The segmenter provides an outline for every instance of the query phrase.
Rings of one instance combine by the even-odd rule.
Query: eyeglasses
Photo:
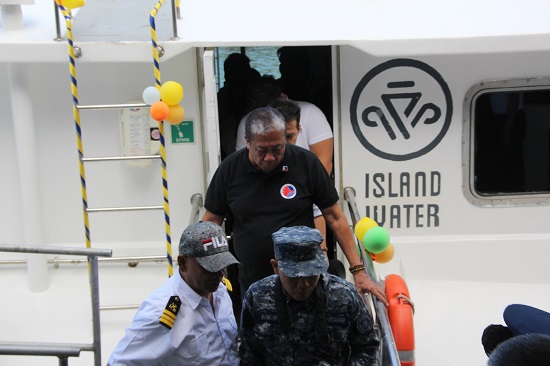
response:
[[[276,146],[271,148],[267,148],[263,147],[255,148],[256,152],[258,156],[265,156],[269,153],[274,156],[279,155],[282,153],[284,146],[285,145],[278,145]]]

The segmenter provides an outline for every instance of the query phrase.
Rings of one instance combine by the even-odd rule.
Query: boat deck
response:
[[[167,51],[164,60],[193,47],[308,45],[353,45],[375,55],[490,53],[489,52],[533,51],[547,48],[550,29],[545,17],[548,4],[541,0],[520,6],[512,0],[501,1],[491,0],[481,8],[476,0],[443,3],[426,0],[411,2],[396,0],[382,2],[348,1],[342,4],[327,0],[317,1],[315,8],[306,2],[282,0],[270,8],[256,1],[242,0],[206,2],[201,0],[181,1],[180,14],[176,24],[178,39],[173,41],[173,30],[171,2],[167,0],[157,15],[157,37]],[[151,60],[149,16],[157,1],[153,0],[129,1],[90,1],[74,11],[73,37],[76,45],[87,45],[80,60],[90,62],[138,62]],[[4,51],[0,55],[0,62],[55,62],[66,61],[65,42],[56,41],[56,31],[53,5],[48,1],[37,1],[32,5],[23,5],[25,29],[0,32],[0,41]],[[306,13],[308,25],[304,27],[284,27],[278,22],[266,22],[264,13],[271,19],[280,19],[287,24],[302,24]],[[61,35],[65,37],[65,24],[61,16]]]
[[[157,1],[134,1],[130,3],[123,1],[89,1],[77,13],[74,20],[73,33],[74,39],[80,42],[121,42],[125,43],[134,42],[151,42],[150,15]],[[167,0],[155,16],[157,41],[169,41],[173,36],[171,5]]]

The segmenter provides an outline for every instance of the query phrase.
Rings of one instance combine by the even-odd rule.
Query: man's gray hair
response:
[[[281,113],[276,109],[268,107],[263,107],[254,110],[249,114],[245,122],[245,135],[248,141],[249,142],[253,141],[255,136],[258,135],[262,136],[271,132],[280,131],[284,136],[285,130],[285,120]]]

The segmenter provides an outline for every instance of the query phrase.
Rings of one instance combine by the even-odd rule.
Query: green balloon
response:
[[[364,234],[362,242],[366,250],[373,254],[377,254],[382,252],[387,249],[390,241],[390,237],[388,232],[385,228],[378,226],[370,229]]]

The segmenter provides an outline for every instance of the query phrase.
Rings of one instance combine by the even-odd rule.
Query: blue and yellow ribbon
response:
[[[86,242],[86,247],[91,249],[91,244],[88,213],[87,210],[88,207],[85,172],[83,160],[84,155],[82,141],[82,135],[78,105],[78,93],[75,58],[74,45],[72,37],[72,19],[70,11],[60,4],[58,6],[64,17],[66,22],[69,60],[71,84],[71,88],[73,103],[73,114],[76,130],[76,136],[79,158],[79,165],[81,185],[81,190],[83,206],[83,212],[85,228]]]
[[[173,269],[172,250],[170,228],[170,218],[168,192],[168,183],[166,165],[166,155],[165,142],[164,125],[163,121],[159,121],[160,143],[160,152],[161,158],[162,178],[164,202],[163,204],[165,221],[166,243],[166,253],[168,264],[168,275],[173,276]],[[164,0],[159,0],[153,9],[150,14],[150,28],[152,45],[154,69],[155,86],[160,92],[161,83],[161,79],[159,59],[159,55],[157,47],[157,39],[155,22],[155,18],[162,5],[164,4]]]

